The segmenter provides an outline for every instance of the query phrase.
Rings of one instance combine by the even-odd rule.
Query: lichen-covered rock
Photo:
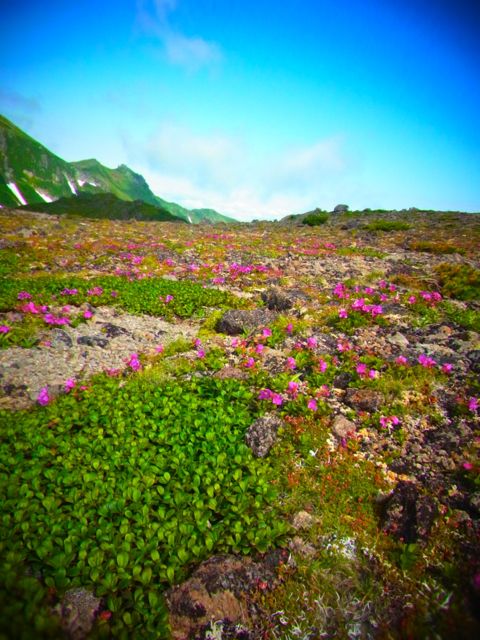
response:
[[[250,593],[267,586],[271,586],[275,580],[275,570],[266,563],[255,562],[249,558],[241,558],[234,556],[215,556],[200,565],[190,578],[185,582],[168,590],[166,594],[167,605],[170,613],[170,624],[173,640],[185,640],[189,638],[207,637],[204,632],[211,625],[220,621],[231,630],[233,626],[241,629],[245,635],[251,627],[253,608],[249,607],[247,599]],[[230,636],[248,638],[250,636]]]
[[[92,629],[97,614],[101,607],[101,599],[96,597],[89,591],[82,588],[75,588],[67,591],[62,600],[53,611],[60,617],[60,624],[70,640],[85,640]]]
[[[225,333],[229,335],[240,335],[246,331],[248,332],[268,326],[278,315],[269,309],[255,309],[253,310],[230,310],[224,313],[217,323],[216,328],[217,332]]]
[[[306,298],[307,296],[301,291],[297,289],[282,289],[274,287],[268,289],[261,294],[262,299],[266,305],[270,310],[285,311],[292,308],[297,300]]]
[[[295,514],[292,521],[292,525],[295,530],[305,530],[310,528],[316,523],[316,518],[309,513],[305,511],[300,511]]]
[[[353,388],[348,388],[345,393],[344,402],[349,406],[357,411],[376,412],[383,403],[384,398],[381,393],[372,389],[365,388],[361,389]]]
[[[384,504],[382,523],[383,528],[390,534],[406,543],[412,543],[420,539],[425,540],[428,536],[438,511],[435,501],[429,496],[421,494],[416,486],[412,482],[400,481]]]
[[[276,441],[278,429],[282,424],[282,420],[274,414],[267,414],[257,420],[248,428],[245,439],[247,444],[251,449],[253,453],[256,457],[263,458],[267,455]]]
[[[347,438],[352,435],[356,432],[356,424],[349,420],[343,415],[339,414],[334,419],[332,425],[332,432],[337,439],[343,439]]]

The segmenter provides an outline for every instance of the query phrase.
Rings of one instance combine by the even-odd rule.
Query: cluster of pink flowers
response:
[[[473,413],[477,412],[479,410],[480,406],[480,401],[478,398],[474,397],[470,397],[468,403],[468,409]]]
[[[46,313],[43,318],[46,324],[57,326],[67,325],[70,324],[70,319],[64,316],[59,317],[55,316],[51,313]]]
[[[20,300],[30,300],[32,299],[32,295],[29,293],[25,291],[20,291],[17,296],[17,299]]]
[[[37,397],[37,401],[40,405],[44,406],[48,404],[50,402],[50,398],[48,393],[48,389],[46,386],[42,388],[41,389]]]
[[[271,401],[275,406],[281,406],[286,400],[296,400],[299,394],[301,384],[295,381],[290,381],[287,386],[286,392],[285,396],[268,388],[261,389],[258,395],[258,399]],[[307,402],[307,408],[312,411],[316,411],[318,407],[315,398],[309,398]]]
[[[61,295],[66,296],[68,295],[69,296],[77,295],[78,294],[78,290],[75,288],[72,289],[66,288],[61,291]]]
[[[362,363],[359,363],[356,367],[356,373],[362,378],[367,378],[374,379],[378,377],[379,376],[379,372],[377,370],[373,369],[368,369],[366,364]]]
[[[417,360],[420,365],[426,368],[431,368],[436,367],[437,363],[434,359],[430,357],[425,354],[421,354],[418,358]]]
[[[87,293],[90,296],[101,296],[103,293],[103,288],[99,286],[92,287],[94,288],[88,290]]]
[[[382,428],[387,428],[395,426],[397,426],[400,424],[400,420],[397,416],[393,415],[389,416],[381,416],[379,421]]]
[[[0,334],[6,334],[10,332],[11,328],[7,325],[0,325]]]
[[[127,364],[132,370],[137,371],[141,369],[141,364],[139,360],[138,355],[137,353],[133,353],[130,357],[127,363]]]

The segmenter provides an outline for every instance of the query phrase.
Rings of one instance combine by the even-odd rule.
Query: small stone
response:
[[[93,593],[82,588],[69,589],[65,594],[62,601],[53,611],[60,617],[60,624],[71,640],[83,640],[87,637],[93,626],[97,612],[101,609],[101,599],[94,596]]]
[[[248,429],[245,437],[246,443],[251,449],[253,453],[256,457],[263,458],[267,456],[277,439],[277,434],[279,427],[283,424],[281,419],[272,414],[266,414],[261,418],[257,419]]]
[[[229,335],[240,335],[246,332],[267,327],[278,315],[268,309],[255,309],[253,310],[229,310],[223,315],[217,323],[216,328],[217,332],[225,333]]]
[[[305,541],[299,536],[295,536],[289,543],[290,550],[299,555],[304,557],[308,557],[312,558],[317,555],[317,550],[312,544]]]
[[[305,511],[301,511],[296,513],[292,521],[292,525],[296,530],[309,529],[315,524],[316,520],[311,514]]]
[[[402,349],[404,349],[408,347],[410,343],[408,339],[402,334],[398,332],[393,335],[388,337],[387,339],[389,343]]]
[[[363,389],[349,388],[346,392],[344,400],[347,405],[358,411],[362,411],[373,412],[377,411],[382,404],[384,399],[381,393],[372,389],[365,388]]]
[[[349,420],[343,415],[339,414],[334,419],[332,425],[332,432],[336,438],[341,439],[347,438],[356,432],[356,426],[353,422]]]

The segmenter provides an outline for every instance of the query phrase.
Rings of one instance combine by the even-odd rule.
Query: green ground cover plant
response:
[[[14,421],[10,412],[0,412],[0,491],[3,496],[1,554],[6,585],[27,576],[39,577],[47,588],[62,591],[73,586],[91,586],[98,595],[106,597],[109,611],[117,614],[110,630],[115,637],[150,637],[164,622],[161,604],[163,588],[186,575],[187,568],[212,553],[264,551],[287,531],[274,506],[276,495],[270,464],[255,459],[243,440],[245,431],[254,418],[251,392],[242,383],[205,378],[181,384],[172,380],[159,386],[150,384],[147,376],[132,377],[119,386],[118,380],[101,376],[86,391],[64,396],[48,406],[16,414]],[[17,637],[24,637],[30,624],[35,628],[36,608],[29,603],[11,602],[8,589],[1,594],[8,607],[11,629],[18,629]],[[29,579],[26,586],[35,604],[46,595],[40,583]]]
[[[397,220],[377,219],[365,226],[366,229],[373,232],[380,231],[388,232],[397,231],[405,231],[410,229],[411,227],[408,223],[401,221]]]

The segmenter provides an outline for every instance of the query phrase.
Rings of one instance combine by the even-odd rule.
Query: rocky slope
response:
[[[367,215],[338,214],[317,227],[268,223],[203,229],[161,223],[82,221],[8,211],[0,213],[5,232],[1,242],[3,285],[12,293],[1,298],[0,404],[13,421],[18,410],[44,403],[46,389],[50,406],[70,392],[96,394],[91,375],[104,371],[125,386],[138,375],[146,384],[173,377],[182,384],[205,379],[232,380],[250,393],[255,417],[244,434],[253,456],[274,471],[273,484],[279,488],[278,505],[290,531],[266,552],[252,547],[246,557],[213,546],[204,561],[188,562],[185,578],[164,592],[173,638],[381,638],[474,637],[480,628],[478,609],[480,593],[479,535],[480,495],[478,454],[480,418],[480,309],[479,218],[473,215],[420,213]],[[206,303],[187,313],[180,288],[187,285],[235,296],[221,303]],[[128,627],[130,617],[111,609],[106,595],[90,616],[95,629]],[[135,296],[146,295],[142,282],[155,286],[162,279],[161,307],[146,298],[144,314],[132,312]],[[66,277],[48,302],[40,286],[44,275],[51,281]],[[98,292],[97,278],[116,277],[117,289]],[[61,588],[51,597],[62,602]],[[95,592],[91,580],[82,586]]]

